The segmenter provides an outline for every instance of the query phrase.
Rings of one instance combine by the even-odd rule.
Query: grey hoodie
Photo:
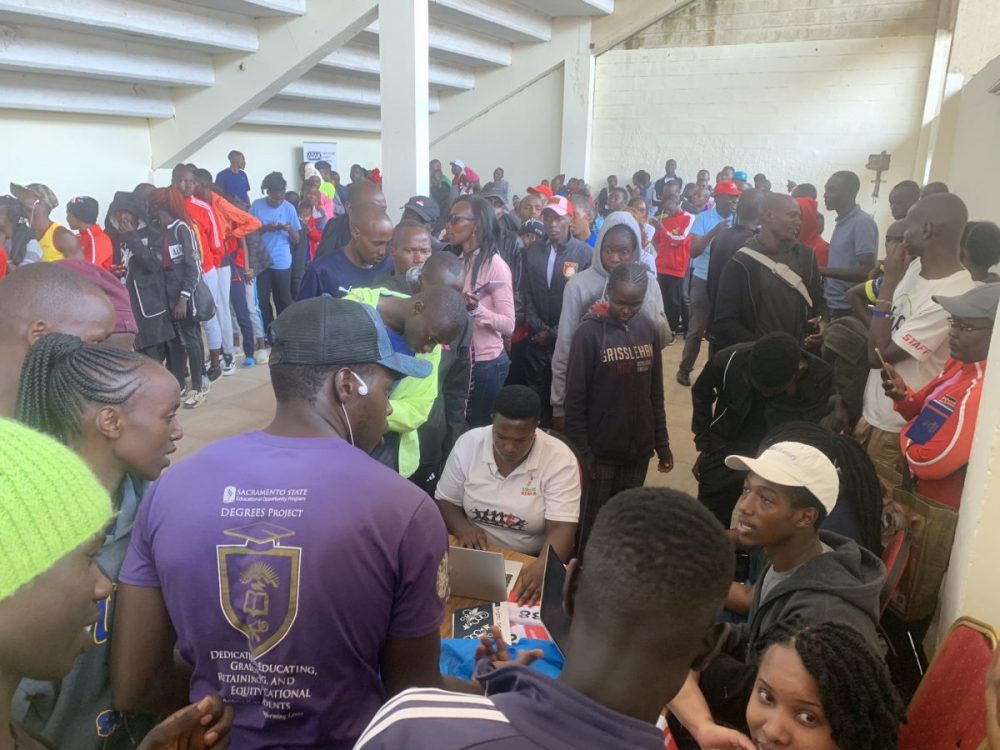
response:
[[[566,374],[573,335],[581,321],[595,302],[606,298],[606,290],[609,274],[601,262],[600,251],[607,233],[618,225],[626,225],[635,235],[637,251],[635,261],[640,263],[643,238],[638,225],[634,218],[628,212],[620,211],[611,214],[606,218],[593,251],[593,258],[590,267],[572,277],[565,288],[552,366],[551,402],[555,416],[564,416],[564,405]],[[667,342],[672,339],[666,318],[662,297],[655,275],[651,273],[646,294],[640,314],[644,314],[656,323],[662,341]]]
[[[761,586],[757,585],[747,622],[733,627],[723,650],[739,658],[746,658],[748,649],[752,649],[762,635],[776,624],[797,616],[810,623],[835,622],[848,625],[861,634],[875,653],[882,653],[877,628],[879,620],[879,600],[885,569],[879,558],[853,541],[832,532],[820,531],[820,538],[831,550],[805,563],[790,577],[774,586],[761,601]]]

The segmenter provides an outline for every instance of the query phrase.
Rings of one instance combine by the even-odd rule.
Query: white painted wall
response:
[[[234,149],[243,152],[247,160],[247,171],[251,186],[251,197],[260,196],[260,183],[270,171],[282,171],[292,190],[298,190],[298,167],[302,159],[302,141],[332,141],[338,144],[338,164],[333,168],[341,174],[344,183],[349,183],[349,167],[356,162],[369,169],[379,166],[381,159],[380,136],[355,133],[341,133],[300,129],[237,125],[213,140],[185,160],[203,167],[214,173],[228,166],[227,154]],[[159,183],[169,183],[169,170],[161,170],[157,174]]]
[[[961,196],[969,208],[970,217],[1000,222],[1000,206],[991,190],[984,188],[988,176],[996,175],[1000,169],[1000,151],[997,147],[997,138],[1000,133],[1000,95],[990,94],[989,90],[1000,80],[1000,57],[997,57],[977,74],[963,88],[959,97],[957,123],[948,174],[944,177],[953,192]]]
[[[820,187],[833,171],[850,168],[862,177],[862,206],[871,211],[872,173],[864,169],[868,155],[886,150],[892,154],[892,170],[884,176],[890,185],[911,177],[924,99],[933,37],[913,36],[690,47],[614,50],[597,58],[591,184],[598,185],[612,172],[627,180],[641,167],[657,177],[666,158],[676,158],[683,177],[693,180],[698,169],[707,168],[713,175],[727,163],[752,174],[763,171],[777,189],[783,189],[786,181],[811,182]],[[883,228],[888,220],[887,186],[874,213]]]
[[[5,143],[0,161],[0,195],[9,191],[9,183],[44,182],[54,190],[61,204],[52,215],[55,220],[65,224],[65,204],[75,195],[89,195],[98,200],[102,215],[116,190],[130,190],[139,182],[153,181],[159,185],[169,184],[169,170],[151,171],[152,159],[148,123],[145,119],[4,110],[0,112],[0,142]],[[242,126],[236,126],[186,159],[215,173],[229,164],[225,155],[234,148],[243,151],[247,157],[252,191],[258,190],[261,179],[272,170],[283,171],[293,190],[298,188],[297,170],[304,140],[337,141],[339,168],[346,182],[351,163],[358,162],[371,169],[381,161],[380,143],[378,135]]]
[[[39,181],[46,184],[57,194],[60,204],[52,214],[52,219],[65,224],[65,204],[76,195],[89,195],[99,201],[102,215],[116,190],[133,188],[137,183],[150,180],[151,154],[147,120],[139,119],[6,110],[0,112],[0,142],[3,146],[0,162],[0,194],[8,193],[10,181],[22,184]]]
[[[943,628],[960,616],[968,615],[1000,626],[1000,598],[996,594],[996,572],[1000,564],[1000,551],[996,531],[1000,526],[1000,433],[1000,325],[994,331],[986,377],[949,569],[942,594],[940,618]],[[961,91],[954,149],[947,179],[952,190],[963,197],[973,219],[987,219],[1000,222],[1000,208],[990,190],[983,189],[988,182],[984,176],[995,174],[1000,167],[1000,155],[995,145],[1000,129],[1000,96],[988,92],[1000,78],[1000,57],[996,57],[972,78]]]
[[[431,158],[439,158],[447,171],[450,160],[461,159],[478,172],[484,184],[492,179],[493,170],[498,166],[503,167],[513,195],[524,196],[526,186],[537,184],[543,178],[551,179],[558,171],[561,148],[563,85],[563,71],[557,69],[469,122],[461,128],[431,145]]]

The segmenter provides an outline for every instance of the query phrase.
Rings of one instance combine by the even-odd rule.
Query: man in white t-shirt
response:
[[[947,340],[950,328],[948,314],[931,296],[958,296],[972,288],[975,283],[960,261],[960,238],[969,215],[964,204],[955,194],[938,194],[919,200],[907,213],[904,242],[887,249],[884,279],[874,307],[868,340],[870,372],[864,396],[863,411],[855,435],[873,459],[896,466],[901,460],[899,434],[905,423],[885,394],[882,385],[883,374],[880,357],[892,365],[909,386],[918,390],[939,374],[948,356]]]
[[[470,430],[460,437],[447,461],[436,490],[436,499],[449,532],[465,547],[485,549],[488,544],[537,556],[550,544],[562,561],[568,561],[572,552],[580,509],[581,483],[579,462],[570,448],[559,439],[537,429],[541,411],[541,402],[536,392],[524,386],[507,386],[495,398],[493,425]],[[520,603],[535,601],[540,595],[545,557],[524,568],[516,590]]]

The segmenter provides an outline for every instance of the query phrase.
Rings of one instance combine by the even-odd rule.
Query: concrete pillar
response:
[[[580,177],[589,181],[592,138],[593,100],[595,73],[595,59],[590,50],[591,23],[581,23],[577,29],[575,43],[564,63],[561,152],[560,157],[560,171],[568,177]]]
[[[427,195],[429,188],[428,0],[379,0],[379,19],[381,78],[382,170],[389,215],[395,220],[399,218],[401,208],[410,196],[417,194]]]
[[[967,472],[951,559],[942,594],[939,621],[942,635],[959,616],[971,616],[1000,627],[1000,598],[997,594],[996,572],[1000,567],[1000,546],[997,542],[997,531],[1000,527],[1000,326],[995,326],[982,394],[973,445]]]

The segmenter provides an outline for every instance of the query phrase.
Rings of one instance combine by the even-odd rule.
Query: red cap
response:
[[[713,191],[714,196],[720,195],[739,196],[741,193],[735,181],[729,180],[718,182]]]
[[[546,185],[540,184],[533,187],[527,187],[527,192],[530,193],[540,194],[548,198],[553,198],[553,193],[550,187]]]
[[[555,196],[548,199],[547,204],[543,207],[543,211],[550,210],[563,217],[567,216],[574,217],[574,211],[573,206],[568,199],[562,196]]]

